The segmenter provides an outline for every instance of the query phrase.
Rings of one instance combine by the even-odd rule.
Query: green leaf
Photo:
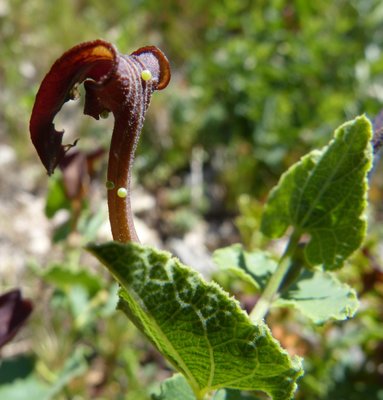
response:
[[[235,244],[228,247],[216,250],[213,254],[213,259],[220,270],[228,270],[236,275],[243,280],[252,284],[257,291],[264,288],[277,266],[276,262],[269,253],[261,251],[246,252],[241,244]]]
[[[341,267],[345,259],[360,246],[366,231],[366,219],[364,215],[367,203],[366,199],[367,187],[367,173],[371,167],[372,157],[372,150],[370,142],[372,134],[371,124],[366,117],[361,116],[339,127],[335,132],[334,138],[329,145],[319,151],[314,151],[305,156],[282,176],[279,183],[271,192],[262,217],[261,228],[262,232],[270,237],[276,238],[281,237],[289,226],[293,226],[297,232],[310,234],[310,239],[305,251],[307,261],[312,265],[322,264],[325,269],[335,269]]]
[[[85,243],[94,240],[98,233],[100,228],[105,221],[107,214],[106,210],[102,208],[94,213],[89,210],[85,209],[85,205],[84,208],[79,219],[77,228],[79,232],[83,237]]]
[[[285,291],[282,292],[281,296],[273,303],[273,307],[293,307],[310,319],[315,323],[320,324],[330,319],[343,320],[354,315],[358,307],[358,301],[355,291],[347,285],[343,284],[330,273],[318,270],[312,271],[303,269],[299,276],[296,278],[296,282]],[[254,286],[257,290],[259,287],[264,288],[266,283],[277,268],[277,263],[267,252],[261,251],[255,251],[249,252],[245,251],[239,243],[231,246],[214,251],[213,258],[221,270],[227,269],[234,272],[241,278],[245,277],[246,281],[255,282]]]
[[[85,269],[77,270],[70,270],[67,266],[59,264],[55,264],[46,270],[36,270],[45,282],[52,284],[64,291],[74,286],[81,286],[86,289],[89,294],[93,295],[99,291],[102,287],[100,278]]]
[[[3,385],[0,386],[0,398],[3,399],[21,400],[25,400],[27,394],[28,400],[50,400],[49,391],[49,386],[41,381],[34,375],[30,375],[25,379],[18,379],[9,384]]]
[[[175,374],[175,375],[161,383],[160,394],[153,394],[152,397],[153,400],[174,400],[178,399],[187,400],[195,400],[195,396],[190,386],[182,374]]]
[[[70,209],[70,203],[66,194],[65,191],[62,180],[62,176],[60,173],[56,173],[49,181],[48,191],[47,195],[45,209],[45,213],[48,218],[52,218],[58,210],[63,209]]]
[[[72,354],[72,355],[66,362],[62,370],[54,383],[50,385],[42,381],[34,374],[30,374],[24,379],[17,379],[8,384],[0,385],[0,399],[25,400],[26,398],[29,400],[52,400],[57,398],[57,396],[68,383],[76,377],[84,373],[87,369],[87,365],[84,356],[84,349],[80,348]]]
[[[195,396],[190,386],[184,376],[180,374],[177,374],[172,377],[168,379],[161,383],[160,394],[152,394],[152,400],[195,400]],[[213,394],[212,400],[260,400],[260,398],[253,395],[241,393],[240,391],[232,389],[221,389]]]
[[[184,375],[192,388],[197,399],[202,399],[207,392],[224,387],[245,390],[261,390],[272,396],[274,400],[289,400],[296,388],[296,381],[302,372],[299,358],[292,360],[273,337],[265,324],[253,325],[245,312],[240,309],[238,302],[231,298],[216,283],[206,283],[198,273],[183,265],[168,253],[132,243],[126,244],[111,242],[100,245],[89,245],[89,249],[111,272],[121,285],[119,308],[127,314],[135,324],[156,346],[178,371]]]
[[[64,366],[59,375],[57,379],[50,389],[48,398],[52,399],[56,398],[57,394],[61,392],[64,387],[75,378],[85,373],[88,367],[85,359],[87,351],[87,349],[83,347],[78,347],[72,354],[65,362]]]
[[[312,271],[305,270],[295,284],[277,300],[273,304],[273,306],[285,307],[284,306],[296,308],[315,323],[320,324],[325,322],[330,319],[343,320],[352,317],[357,310],[359,303],[357,299],[356,292],[346,284],[343,284],[330,273],[318,270]]]
[[[35,359],[33,356],[25,354],[21,354],[15,357],[0,359],[0,388],[5,384],[10,383],[17,379],[23,379],[32,373],[35,367]]]
[[[172,377],[168,379],[161,383],[160,394],[152,394],[152,400],[195,400],[195,396],[190,386],[184,376],[180,374],[177,374]],[[255,396],[256,395],[242,393],[241,391],[232,389],[221,389],[216,392],[212,395],[212,400],[260,400],[260,398]]]
[[[252,394],[248,394],[241,392],[237,390],[229,389],[221,389],[215,393],[212,399],[213,400],[261,400],[265,398],[263,397],[258,397]]]

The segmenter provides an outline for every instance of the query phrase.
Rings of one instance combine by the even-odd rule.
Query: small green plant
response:
[[[85,81],[86,96],[84,113],[98,119],[112,111],[115,121],[109,154],[107,184],[109,216],[114,242],[87,245],[87,249],[106,266],[120,286],[118,306],[163,355],[178,373],[162,384],[160,393],[152,395],[154,399],[262,399],[266,395],[275,400],[287,400],[293,397],[303,370],[300,357],[289,355],[272,335],[264,319],[272,307],[293,307],[318,325],[330,319],[341,320],[352,317],[357,310],[358,302],[355,291],[336,277],[332,272],[340,269],[361,245],[366,234],[367,175],[372,163],[372,128],[368,118],[361,116],[340,126],[328,146],[311,152],[290,168],[271,192],[262,212],[260,233],[272,239],[287,238],[287,246],[279,259],[261,249],[247,251],[239,244],[215,251],[214,259],[220,270],[235,274],[250,285],[258,300],[250,312],[245,312],[236,300],[214,282],[207,282],[191,268],[182,264],[169,253],[140,244],[134,226],[130,200],[130,175],[139,136],[152,93],[167,86],[170,79],[169,63],[160,50],[151,46],[140,49],[128,56],[122,55],[109,43],[98,40],[78,45],[65,53],[54,65],[42,83],[36,98],[30,124],[31,138],[49,175],[65,160],[66,154],[75,144],[62,145],[63,132],[54,130],[53,119],[64,103],[72,98],[76,85]]]

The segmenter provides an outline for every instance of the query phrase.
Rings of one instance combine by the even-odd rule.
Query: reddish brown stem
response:
[[[120,54],[113,45],[102,40],[98,40],[78,45],[68,51],[56,61],[44,79],[37,95],[30,122],[31,138],[41,159],[49,175],[53,173],[56,166],[64,161],[67,150],[75,145],[62,145],[63,132],[55,131],[53,119],[64,103],[73,97],[73,87],[84,81],[86,95],[84,113],[97,119],[105,113],[113,112],[115,122],[109,155],[108,178],[113,187],[108,187],[108,204],[111,228],[114,240],[122,242],[139,241],[134,227],[130,196],[131,172],[135,152],[145,116],[153,91],[163,89],[168,85],[170,78],[170,68],[168,60],[160,50],[153,46],[147,46],[139,49],[128,56]],[[119,197],[119,189],[127,192],[126,196]]]
[[[113,239],[120,242],[139,241],[134,225],[131,204],[130,188],[131,186],[131,171],[135,149],[138,140],[139,132],[135,132],[127,131],[128,121],[124,118],[116,118],[109,155],[108,171],[107,178],[109,182],[113,182],[115,188],[108,190],[108,199],[109,217]],[[117,189],[126,187],[128,192],[126,197],[122,198],[117,195]]]

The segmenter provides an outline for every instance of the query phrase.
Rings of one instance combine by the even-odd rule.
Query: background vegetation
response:
[[[210,252],[222,244],[241,240],[249,247],[263,244],[256,231],[262,202],[283,171],[306,152],[327,142],[336,126],[362,112],[374,119],[383,104],[383,4],[378,0],[342,0],[309,2],[302,0],[224,0],[215,2],[176,0],[117,0],[110,2],[99,0],[0,0],[0,143],[16,149],[17,161],[12,171],[15,181],[24,168],[34,171],[27,189],[32,196],[47,196],[47,180],[28,139],[28,122],[36,91],[49,66],[68,48],[82,41],[100,38],[113,42],[121,52],[129,53],[144,45],[152,44],[161,48],[171,61],[173,76],[170,86],[163,92],[154,95],[140,144],[136,164],[137,187],[141,187],[155,200],[156,208],[143,215],[145,222],[157,232],[164,247],[172,237],[182,238],[201,221],[207,221],[208,227],[203,237]],[[14,379],[21,372],[35,390],[48,391],[52,399],[149,399],[149,394],[170,371],[158,355],[123,316],[113,311],[115,288],[103,271],[91,269],[92,261],[85,258],[78,246],[94,238],[104,215],[94,212],[101,205],[96,186],[89,201],[84,203],[75,239],[68,224],[52,233],[52,244],[43,262],[25,253],[25,270],[16,279],[9,279],[9,272],[0,279],[2,292],[16,282],[36,304],[34,313],[18,343],[11,345],[0,367],[0,393],[27,383]],[[362,306],[356,318],[347,322],[315,327],[291,312],[271,314],[268,321],[274,333],[289,351],[305,357],[306,376],[302,380],[297,400],[383,398],[382,259],[382,166],[378,162],[372,175],[369,240],[342,274],[358,291]],[[66,106],[56,123],[71,135],[81,137],[79,148],[85,151],[108,146],[112,121],[96,122],[81,116],[81,106]],[[50,183],[47,216],[52,217],[63,207],[74,213],[74,205],[62,194],[59,176]],[[227,290],[243,293],[241,299],[246,306],[246,289],[231,283]],[[104,165],[100,163],[97,174],[102,187]],[[5,171],[0,171],[0,179],[5,179]],[[32,229],[27,220],[24,229]]]

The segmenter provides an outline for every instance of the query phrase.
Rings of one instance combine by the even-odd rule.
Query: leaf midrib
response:
[[[151,338],[157,339],[159,335],[156,333],[160,333],[160,338],[171,352],[171,356],[179,365],[174,365],[176,371],[180,366],[185,373],[185,374],[194,392],[198,392],[199,393],[211,390],[211,386],[214,376],[215,363],[214,358],[213,349],[207,335],[207,332],[205,327],[202,323],[209,352],[210,364],[210,370],[208,382],[205,388],[201,388],[189,368],[184,362],[182,357],[169,340],[167,336],[151,312],[146,306],[141,297],[120,274],[116,274],[114,269],[110,269],[116,278],[124,288],[127,294],[132,300],[138,304],[145,314],[149,316],[152,325],[150,326],[145,325],[146,330],[151,333]],[[171,260],[170,258],[163,267],[167,274],[166,266]],[[146,262],[141,258],[144,264]],[[152,334],[153,330],[156,334]],[[123,259],[123,256],[119,257]],[[169,280],[172,281],[169,277],[168,275]],[[171,358],[169,360],[171,363]]]

